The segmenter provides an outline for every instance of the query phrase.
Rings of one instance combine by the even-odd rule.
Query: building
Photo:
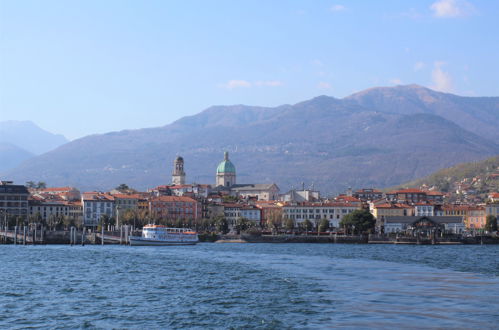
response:
[[[125,211],[128,209],[136,210],[138,207],[139,200],[141,199],[141,195],[137,194],[129,194],[117,193],[112,195],[114,198],[114,202],[115,208],[121,212]]]
[[[79,190],[73,187],[54,187],[39,189],[29,189],[31,190],[33,195],[37,194],[48,195],[56,195],[65,200],[72,201],[76,201],[80,200],[81,196]]]
[[[487,203],[485,206],[486,212],[486,216],[490,215],[495,216],[499,221],[499,200],[495,202],[493,202]]]
[[[352,196],[364,202],[371,201],[383,198],[383,192],[379,190],[372,188],[365,188],[356,191],[352,193]]]
[[[82,223],[83,215],[82,205],[80,201],[68,201],[64,200],[59,197],[45,198],[38,196],[32,196],[29,200],[29,215],[33,217],[37,217],[39,216],[42,221],[49,223],[55,219],[59,219],[62,217],[72,219],[77,223]]]
[[[301,203],[285,203],[282,208],[283,217],[289,219],[294,220],[296,225],[306,220],[309,220],[316,223],[322,219],[328,219],[331,227],[339,227],[339,224],[344,216],[360,208],[360,206],[347,203],[316,203],[305,202]]]
[[[386,198],[388,201],[400,203],[416,203],[428,200],[427,199],[427,193],[419,189],[403,189],[386,193]]]
[[[440,231],[450,233],[459,234],[465,231],[465,225],[462,218],[458,216],[440,217],[399,216],[386,216],[383,220],[383,228],[385,233],[400,233],[409,231],[422,230]]]
[[[172,175],[172,185],[184,185],[185,183],[185,179],[186,175],[184,171],[184,159],[178,155],[174,161],[174,167]]]
[[[81,197],[81,202],[83,210],[83,222],[85,227],[95,227],[99,225],[102,217],[105,215],[111,218],[115,216],[115,200],[113,196],[109,194],[100,192],[84,192]]]
[[[24,220],[28,220],[27,219],[29,211],[28,198],[30,194],[27,188],[23,185],[14,185],[12,181],[0,181],[0,213],[5,214],[3,215],[20,217]]]
[[[485,228],[486,220],[486,208],[481,206],[471,206],[468,211],[468,215],[465,219],[465,222],[466,228],[471,229],[481,229]]]
[[[284,202],[316,202],[320,200],[320,195],[319,191],[309,190],[307,190],[303,188],[302,190],[297,190],[293,189],[289,191],[289,192],[282,195],[280,195],[279,199]]]
[[[201,218],[202,212],[200,203],[192,198],[183,196],[160,196],[158,197],[154,197],[149,200],[149,212],[154,217],[172,220],[183,219],[192,219],[196,220]]]
[[[261,210],[257,207],[252,205],[248,205],[241,208],[240,209],[240,214],[241,218],[243,218],[249,220],[255,224],[255,225],[259,225],[261,222]]]
[[[425,216],[429,217],[434,216],[435,216],[435,206],[432,204],[424,202],[419,202],[421,203],[415,203],[414,206],[414,216],[422,217]]]
[[[274,183],[270,184],[235,184],[230,187],[231,191],[235,193],[238,197],[249,198],[254,197],[258,200],[268,201],[275,200],[279,198],[279,190],[278,186]]]
[[[216,172],[216,186],[230,187],[236,184],[236,171],[235,167],[231,161],[229,160],[229,156],[228,152],[224,152],[224,159],[218,166]]]
[[[391,216],[413,216],[414,208],[406,204],[398,203],[389,203],[385,202],[380,204],[378,204],[371,202],[370,205],[370,211],[376,219],[382,221],[384,217]]]

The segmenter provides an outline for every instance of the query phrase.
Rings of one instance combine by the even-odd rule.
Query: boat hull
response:
[[[129,240],[129,244],[132,246],[165,246],[186,245],[194,245],[198,243],[198,241],[170,241],[166,240],[148,239],[140,237],[130,237]]]

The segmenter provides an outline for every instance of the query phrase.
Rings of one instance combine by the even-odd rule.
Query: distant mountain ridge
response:
[[[54,149],[63,144],[69,142],[62,134],[54,134],[44,130],[30,121],[15,121],[11,120],[9,121],[4,121],[0,122],[0,142],[9,143],[28,151],[33,154],[41,154]]]
[[[348,187],[387,187],[426,175],[440,168],[447,167],[463,161],[479,160],[499,153],[497,131],[489,128],[498,126],[499,98],[462,98],[454,95],[436,92],[420,86],[411,85],[388,88],[375,88],[341,99],[323,96],[292,105],[285,105],[273,108],[238,105],[211,107],[194,116],[185,117],[163,127],[129,130],[85,137],[66,144],[52,151],[37,157],[2,176],[21,182],[30,180],[45,181],[51,185],[72,185],[85,189],[108,189],[122,183],[141,189],[170,182],[173,159],[178,154],[184,156],[188,182],[214,183],[215,170],[225,150],[230,151],[230,156],[237,169],[238,183],[275,182],[284,190],[305,182],[307,186],[312,184],[326,193],[340,192]],[[486,103],[485,107],[474,117],[473,110]],[[476,129],[487,121],[487,130]],[[460,117],[464,112],[469,118],[463,122]]]
[[[9,170],[17,166],[36,155],[44,153],[53,149],[69,141],[61,134],[54,134],[42,129],[30,121],[2,121],[0,124],[0,172]]]

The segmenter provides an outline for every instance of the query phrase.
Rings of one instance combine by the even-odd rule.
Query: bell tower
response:
[[[186,175],[184,171],[184,161],[182,157],[178,155],[174,161],[174,167],[172,175],[172,185],[181,185],[185,184],[185,177]]]

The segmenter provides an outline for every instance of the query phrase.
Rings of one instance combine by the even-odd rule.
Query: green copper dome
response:
[[[224,161],[223,161],[218,165],[217,169],[217,173],[235,173],[236,172],[235,167],[228,157],[228,152],[225,152],[224,155]]]

